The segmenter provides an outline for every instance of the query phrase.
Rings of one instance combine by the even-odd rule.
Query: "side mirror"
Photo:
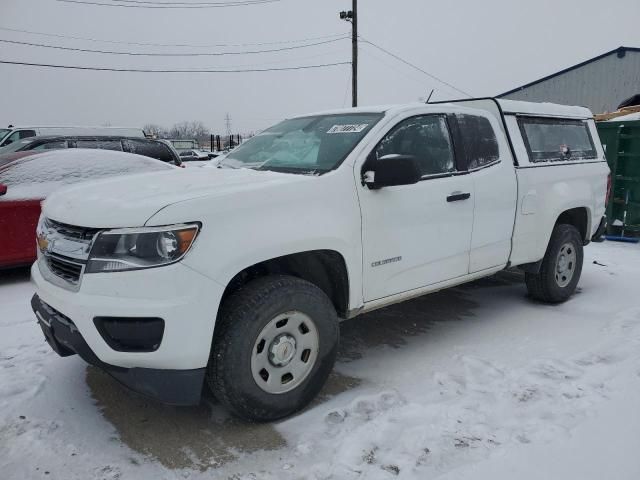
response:
[[[376,160],[375,159],[367,161],[363,170],[363,184],[367,185],[370,189],[378,189],[384,187],[415,184],[421,180],[422,176],[415,156],[409,155],[392,154],[386,155]]]
[[[8,189],[7,185],[1,184],[0,185],[0,196],[2,196],[6,194]]]

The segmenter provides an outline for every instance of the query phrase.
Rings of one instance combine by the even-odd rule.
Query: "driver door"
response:
[[[371,153],[366,163],[375,161],[380,157],[393,154],[414,156],[420,167],[423,179],[415,184],[372,189],[364,186],[358,191],[362,216],[364,298],[365,302],[412,290],[468,274],[470,249],[474,210],[473,183],[469,175],[457,170],[453,146],[446,116],[430,114],[404,119],[388,132]]]

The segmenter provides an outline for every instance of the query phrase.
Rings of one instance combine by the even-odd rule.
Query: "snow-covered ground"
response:
[[[230,418],[209,398],[198,408],[181,409],[164,407],[130,394],[109,377],[76,357],[58,358],[45,343],[28,305],[33,291],[26,272],[0,273],[0,478],[5,479],[287,479],[381,479],[404,478],[487,479],[640,479],[640,274],[640,246],[610,243],[589,245],[578,293],[562,306],[539,305],[526,298],[521,276],[510,272],[369,314],[343,325],[341,358],[323,397],[303,413],[274,425],[249,425]]]

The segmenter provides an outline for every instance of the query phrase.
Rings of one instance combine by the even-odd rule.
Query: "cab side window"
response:
[[[454,154],[450,134],[445,116],[439,115],[424,115],[406,119],[397,125],[383,138],[374,151],[376,160],[387,155],[409,155],[415,157],[423,176],[451,173],[455,171]]]
[[[466,159],[467,170],[472,170],[484,167],[498,161],[499,159],[499,149],[497,139],[490,122],[487,118],[479,116],[464,114],[456,114],[455,116],[460,133],[461,141],[461,149]]]

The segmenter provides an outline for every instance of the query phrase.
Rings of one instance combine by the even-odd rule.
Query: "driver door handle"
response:
[[[460,201],[466,200],[470,198],[471,194],[469,193],[460,192],[456,191],[457,192],[453,192],[448,196],[446,198],[447,202],[451,202]]]

